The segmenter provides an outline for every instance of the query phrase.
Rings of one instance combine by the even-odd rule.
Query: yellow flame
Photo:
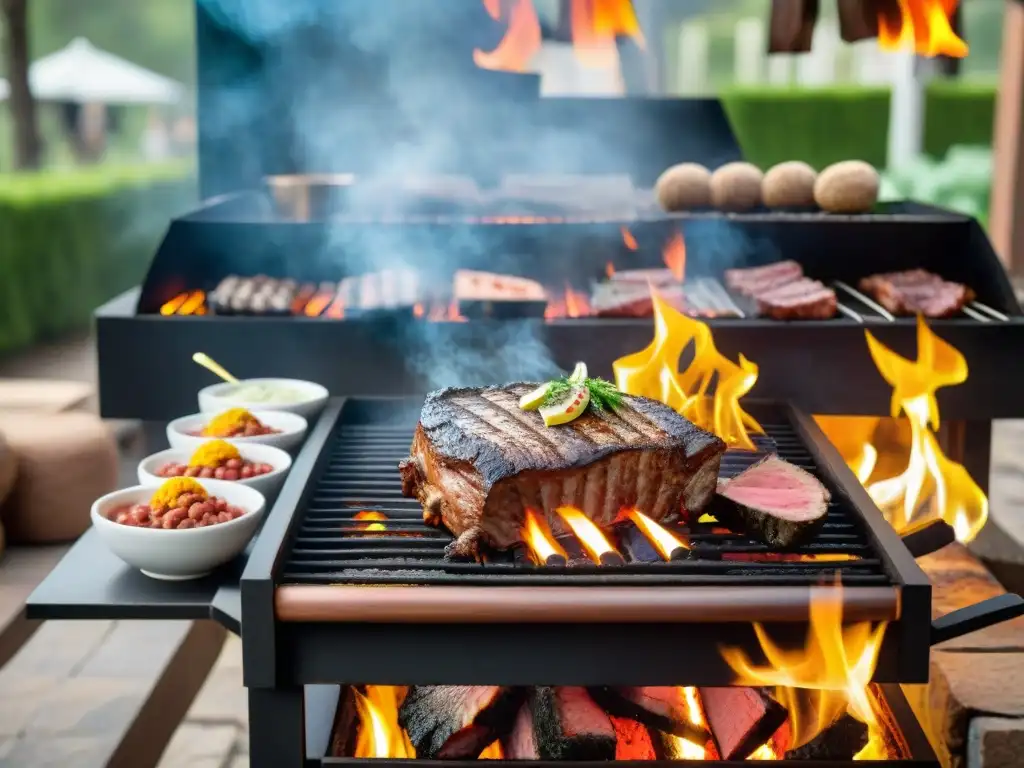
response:
[[[359,726],[354,758],[415,758],[415,750],[404,730],[398,724],[398,711],[407,689],[401,686],[366,686],[366,695],[362,694],[356,688],[352,689],[359,719]]]
[[[883,11],[878,15],[879,26],[878,40],[880,49],[887,51],[913,50],[918,55],[929,57],[941,55],[958,58],[965,58],[970,50],[967,43],[956,34],[952,27],[951,18],[959,4],[959,0],[898,0],[900,14],[899,19],[891,19]]]
[[[559,507],[555,511],[567,524],[595,563],[600,564],[600,555],[615,551],[597,526],[581,511],[573,507]]]
[[[858,479],[862,485],[866,485],[870,479],[878,458],[878,453],[874,446],[869,443],[865,443],[862,447],[860,456],[851,465]]]
[[[740,354],[738,365],[720,354],[715,346],[709,325],[684,315],[666,303],[652,290],[655,330],[654,339],[646,349],[618,359],[613,364],[617,387],[624,392],[660,400],[696,424],[715,433],[731,447],[755,450],[749,432],[763,433],[761,426],[740,407],[739,400],[747,394],[757,381],[758,366]],[[683,352],[692,345],[694,359],[684,371],[677,371]],[[708,393],[714,383],[714,396]]]
[[[546,564],[548,558],[554,555],[560,555],[568,559],[566,553],[553,537],[550,531],[531,509],[526,509],[523,530],[523,539],[540,565]]]
[[[911,427],[911,450],[906,470],[898,476],[867,484],[869,494],[898,532],[926,519],[941,518],[953,527],[959,541],[968,542],[976,536],[988,519],[988,499],[962,465],[947,458],[943,453],[934,432],[939,427],[940,417],[935,393],[938,388],[962,383],[968,377],[968,367],[963,354],[931,332],[922,318],[918,317],[918,358],[915,362],[904,358],[881,343],[869,332],[865,331],[870,353],[883,378],[893,387],[891,414],[894,418],[905,413]],[[860,462],[853,465],[863,484],[869,479],[874,468],[874,459],[865,475],[869,452],[866,445]]]
[[[626,515],[642,532],[651,543],[666,560],[670,559],[673,551],[680,548],[690,549],[687,543],[650,518],[636,510],[630,510]]]
[[[747,759],[751,761],[774,761],[779,759],[773,748],[770,744],[763,744],[748,757]]]
[[[753,625],[768,664],[757,667],[739,648],[723,648],[723,657],[737,675],[735,685],[774,686],[776,698],[789,710],[792,733],[792,749],[804,745],[846,712],[868,725],[870,732],[880,731],[880,727],[869,688],[886,627],[885,623],[873,628],[870,622],[844,626],[842,622],[842,590],[837,581],[835,587],[817,588],[812,591],[809,632],[803,648],[787,651],[773,642],[761,624]]]
[[[706,756],[705,746],[697,744],[687,739],[673,735],[668,737],[674,744],[673,753],[679,758],[685,760],[703,760]],[[699,728],[704,728],[705,726],[696,688],[692,687],[684,687],[683,690],[687,713],[690,724]]]

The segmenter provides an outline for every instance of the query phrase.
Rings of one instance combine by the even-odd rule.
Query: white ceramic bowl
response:
[[[248,444],[238,446],[242,459],[254,462],[269,464],[273,469],[269,473],[251,478],[232,481],[253,488],[269,498],[279,491],[292,464],[291,456],[283,450],[268,445],[256,444]],[[187,464],[194,451],[172,448],[149,456],[139,463],[137,471],[140,484],[150,486],[158,486],[167,479],[156,474],[159,468],[169,463]]]
[[[287,451],[297,447],[302,443],[308,428],[307,420],[298,414],[277,411],[253,410],[251,412],[258,420],[266,425],[282,431],[276,433],[247,437],[223,438],[228,442],[240,447],[246,445],[259,444],[270,445]],[[167,437],[170,447],[192,451],[212,438],[208,436],[196,436],[187,433],[200,431],[216,414],[200,413],[178,418],[167,425]]]
[[[108,517],[114,509],[148,501],[154,490],[151,486],[137,486],[107,494],[95,501],[90,512],[93,526],[108,548],[119,558],[152,578],[177,581],[195,579],[230,561],[242,551],[255,532],[265,509],[265,499],[261,493],[240,483],[211,480],[198,480],[209,493],[243,509],[245,514],[235,520],[201,528],[166,530],[134,527],[116,523]]]
[[[229,408],[240,407],[251,411],[262,410],[271,410],[298,414],[308,419],[315,417],[323,408],[329,396],[328,390],[319,384],[308,381],[278,378],[256,378],[240,380],[239,384],[223,382],[205,387],[198,394],[199,410],[204,413],[219,413]],[[295,391],[304,396],[300,402],[292,403],[249,402],[231,395],[231,391],[250,384],[275,385]]]

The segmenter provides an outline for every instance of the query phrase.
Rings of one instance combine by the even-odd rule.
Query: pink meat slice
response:
[[[825,515],[830,496],[828,490],[811,474],[800,468],[781,459],[775,455],[771,455],[731,480],[719,480],[717,493],[739,504],[765,512],[777,517],[795,521],[813,520]]]

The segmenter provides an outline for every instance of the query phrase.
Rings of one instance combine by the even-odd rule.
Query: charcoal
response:
[[[868,743],[868,726],[845,713],[832,724],[807,743],[785,753],[785,760],[849,760]]]
[[[538,687],[532,690],[529,700],[534,724],[534,737],[541,760],[611,760],[615,758],[617,738],[615,729],[609,717],[592,699],[584,687]]]
[[[419,758],[434,759],[475,759],[485,747],[510,730],[521,700],[521,693],[518,689],[496,686],[415,686],[410,688],[399,712],[399,725],[406,730]]]
[[[813,538],[825,523],[830,496],[828,490],[810,473],[771,454],[729,480],[719,480],[717,491],[704,511],[732,530],[748,535],[774,548],[782,549],[795,547]]]
[[[703,687],[698,689],[705,716],[710,728],[719,755],[725,760],[744,760],[755,750],[770,739],[786,721],[789,712],[764,689],[744,687]]]
[[[524,703],[520,708],[511,731],[502,742],[505,758],[511,760],[538,760],[539,756],[534,735],[534,726],[530,706]]]
[[[707,739],[707,733],[690,722],[688,708],[683,688],[676,686],[638,686],[634,687],[596,687],[589,689],[592,698],[611,715],[635,720],[650,728],[684,737],[696,743],[704,743]]]
[[[652,735],[644,725],[628,718],[610,717],[616,736],[616,746],[615,761],[651,761],[657,759],[657,755],[653,742]]]

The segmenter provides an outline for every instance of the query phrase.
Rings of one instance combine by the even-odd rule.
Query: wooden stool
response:
[[[10,543],[42,544],[73,541],[90,526],[89,514],[92,501],[116,488],[118,469],[118,454],[114,436],[98,417],[84,412],[72,412],[55,414],[0,412],[0,428],[17,460],[17,474],[12,492],[0,512],[0,517]]]

